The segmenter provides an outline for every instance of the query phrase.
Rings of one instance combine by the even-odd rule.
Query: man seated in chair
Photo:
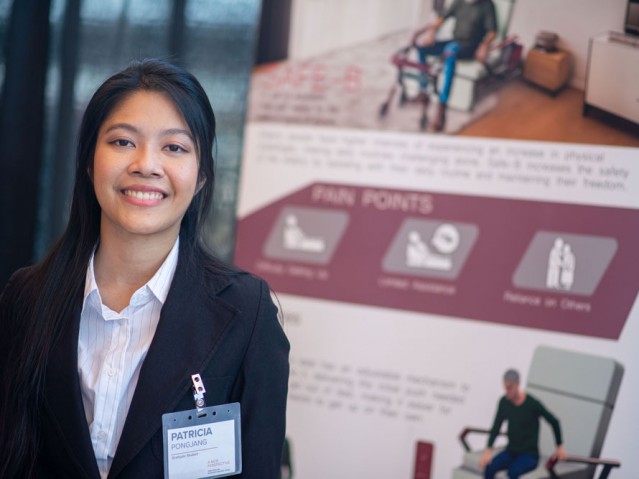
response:
[[[436,132],[444,129],[447,105],[457,59],[475,59],[483,63],[486,59],[490,45],[495,38],[497,29],[495,10],[492,0],[455,0],[444,15],[436,19],[434,23],[425,27],[414,34],[412,42],[418,49],[421,64],[426,64],[426,56],[431,55],[441,55],[444,63],[444,85],[440,92],[438,112],[434,125]],[[436,41],[434,36],[445,20],[453,16],[456,20],[452,39],[444,41]],[[425,91],[427,84],[427,80],[425,74],[422,79],[421,88]]]
[[[480,460],[480,468],[485,469],[484,474],[485,479],[492,479],[499,470],[507,470],[509,479],[517,479],[523,474],[536,468],[539,461],[539,418],[543,417],[551,426],[554,434],[555,442],[557,446],[553,456],[558,459],[564,459],[568,456],[562,445],[562,435],[559,421],[552,413],[548,411],[540,401],[519,388],[519,373],[511,368],[503,376],[505,395],[500,399],[496,415],[488,439],[488,444]],[[504,420],[508,422],[507,434],[508,438],[508,444],[505,450],[493,457],[492,447]]]

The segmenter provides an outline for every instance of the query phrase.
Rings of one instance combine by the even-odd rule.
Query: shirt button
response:
[[[97,435],[98,439],[103,440],[103,441],[107,439],[107,433],[104,431],[99,431]]]
[[[117,373],[117,369],[115,368],[108,368],[107,371],[106,370],[108,376],[111,377],[115,376]]]

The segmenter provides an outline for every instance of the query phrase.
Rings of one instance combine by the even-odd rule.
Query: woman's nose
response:
[[[129,168],[129,173],[136,175],[147,177],[163,177],[159,152],[154,151],[153,149],[147,146],[144,146],[137,149],[132,162]]]

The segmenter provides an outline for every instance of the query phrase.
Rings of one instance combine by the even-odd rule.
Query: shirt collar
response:
[[[163,263],[158,270],[146,285],[160,302],[164,304],[170,288],[177,265],[179,248],[179,235],[174,245]]]
[[[147,288],[163,305],[168,294],[177,265],[179,248],[179,235],[168,255],[160,267],[149,281],[137,291]],[[85,287],[83,299],[83,310],[86,304],[94,298],[101,304],[101,300],[96,280],[95,279],[94,264],[95,248],[89,262],[85,282]]]

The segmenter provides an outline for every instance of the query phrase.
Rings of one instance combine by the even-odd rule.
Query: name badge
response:
[[[223,477],[240,474],[242,470],[241,453],[241,430],[240,403],[233,403],[203,408],[203,401],[198,402],[196,397],[196,409],[164,414],[162,418],[165,479],[198,479]]]

